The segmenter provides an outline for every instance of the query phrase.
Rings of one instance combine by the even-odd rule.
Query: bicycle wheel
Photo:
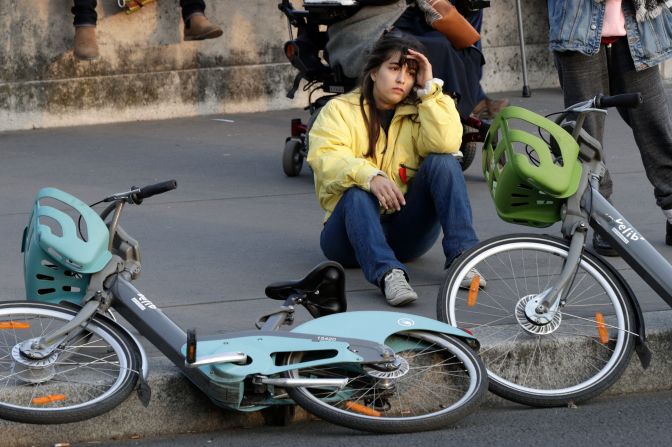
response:
[[[575,277],[563,297],[565,303],[550,321],[544,324],[534,323],[526,316],[525,307],[528,301],[551,287],[559,275],[568,253],[568,245],[560,239],[537,235],[509,235],[488,240],[462,255],[450,268],[438,296],[437,307],[439,319],[471,331],[481,342],[480,354],[488,370],[490,390],[506,399],[533,406],[559,406],[592,398],[611,386],[621,375],[629,363],[634,347],[634,313],[625,291],[600,258],[584,251]],[[469,291],[459,286],[471,268],[476,268],[486,282],[485,288],[473,287]]]
[[[76,315],[75,311],[56,305],[26,302],[0,303],[0,417],[12,421],[41,424],[74,422],[94,417],[112,409],[124,400],[133,389],[138,379],[140,358],[135,343],[109,320],[98,316],[88,323],[85,330],[69,342],[60,344],[48,357],[36,360],[27,357],[20,351],[20,345],[27,340],[36,339],[63,326]]]
[[[465,343],[455,338],[427,332],[415,331],[395,334],[385,342],[396,354],[395,359],[400,365],[396,371],[381,372],[369,365],[351,364],[340,364],[291,370],[287,375],[292,378],[348,378],[347,385],[340,390],[303,387],[286,389],[291,398],[309,412],[332,423],[359,430],[382,433],[402,433],[443,428],[461,419],[476,409],[487,388],[486,371],[480,359]],[[287,364],[310,360],[304,355],[294,353],[286,358]]]

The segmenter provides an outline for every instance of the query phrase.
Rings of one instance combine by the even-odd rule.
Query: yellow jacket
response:
[[[429,92],[416,104],[403,103],[398,105],[387,134],[382,129],[376,145],[376,157],[368,159],[365,155],[368,150],[368,134],[359,103],[360,94],[359,90],[331,99],[320,112],[309,133],[309,149],[307,160],[314,173],[316,193],[320,204],[326,212],[325,222],[333,211],[344,192],[351,187],[358,187],[369,192],[370,180],[376,175],[382,173],[397,184],[403,193],[407,193],[407,185],[401,180],[400,169],[404,165],[409,181],[416,174],[422,160],[431,153],[458,153],[461,144],[462,126],[453,99],[443,94],[439,85],[433,84]]]

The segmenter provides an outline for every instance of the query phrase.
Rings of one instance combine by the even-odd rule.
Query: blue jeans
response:
[[[407,273],[407,269],[402,263],[425,254],[434,244],[443,228],[442,245],[447,265],[458,255],[479,242],[472,224],[472,215],[465,183],[461,168],[456,158],[448,154],[432,154],[424,160],[406,195],[406,204],[399,212],[381,216],[379,202],[373,194],[355,187],[346,191],[326,223],[321,234],[320,243],[326,257],[347,267],[361,267],[366,279],[373,284],[380,286],[384,275],[394,267]]]

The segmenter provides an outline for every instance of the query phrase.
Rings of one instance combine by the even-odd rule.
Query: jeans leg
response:
[[[74,0],[71,11],[74,16],[73,26],[95,26],[97,22],[97,14],[96,12],[97,0]]]
[[[635,140],[640,152],[647,177],[653,186],[657,205],[664,209],[672,209],[672,115],[658,67],[652,67],[642,71],[636,71],[626,40],[622,39],[613,45],[612,50],[610,71],[613,89],[611,94],[634,92],[641,92],[644,101],[635,109],[625,108],[619,109],[619,113],[632,129]]]
[[[473,226],[471,209],[466,186],[460,165],[456,158],[449,154],[432,154],[423,161],[417,174],[414,178],[406,196],[406,205],[399,213],[395,214],[385,226],[388,242],[400,260],[416,258],[429,250],[438,236],[439,226],[443,231],[442,245],[447,265],[459,254],[477,244],[478,239]]]
[[[193,14],[198,13],[203,14],[205,10],[206,6],[204,0],[180,0],[179,4],[181,8],[183,21],[186,22]]]
[[[570,51],[564,52],[554,52],[555,63],[564,97],[564,106],[568,107],[579,102],[587,100],[599,94],[610,95],[609,77],[606,53],[605,47],[603,45],[597,55],[587,56],[577,52]],[[587,117],[583,128],[602,144],[604,131],[604,116],[600,114],[592,114]],[[611,197],[613,186],[608,170],[600,183],[600,193],[607,198]]]
[[[361,189],[354,187],[346,191],[326,223],[321,234],[320,243],[323,252],[328,259],[339,262],[345,266],[350,267],[361,266],[364,275],[370,283],[379,286],[384,274],[395,267],[406,272],[406,268],[396,257],[386,240],[380,219],[379,204],[374,195]]]

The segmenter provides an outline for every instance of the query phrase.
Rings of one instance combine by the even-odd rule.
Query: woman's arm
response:
[[[442,83],[432,79],[425,88],[426,93],[420,96],[421,101],[418,107],[418,118],[420,125],[417,143],[417,149],[420,156],[425,157],[432,153],[455,153],[459,151],[462,140],[463,128],[453,98],[443,94],[441,89]]]
[[[459,151],[463,132],[459,114],[452,99],[442,93],[441,89],[443,82],[438,79],[434,79],[431,63],[422,53],[409,49],[407,57],[418,62],[417,82],[418,92],[421,101],[418,107],[418,116],[420,123],[420,130],[417,145],[420,156],[425,157],[431,153],[454,153]]]
[[[353,140],[351,127],[363,124],[354,121],[347,113],[342,113],[337,100],[332,100],[321,110],[309,133],[309,149],[307,160],[314,173],[318,197],[321,202],[330,196],[341,193],[347,189],[356,186],[368,191],[370,187],[370,182],[373,177],[380,173],[379,169],[367,159],[357,156],[352,146],[359,143]]]

